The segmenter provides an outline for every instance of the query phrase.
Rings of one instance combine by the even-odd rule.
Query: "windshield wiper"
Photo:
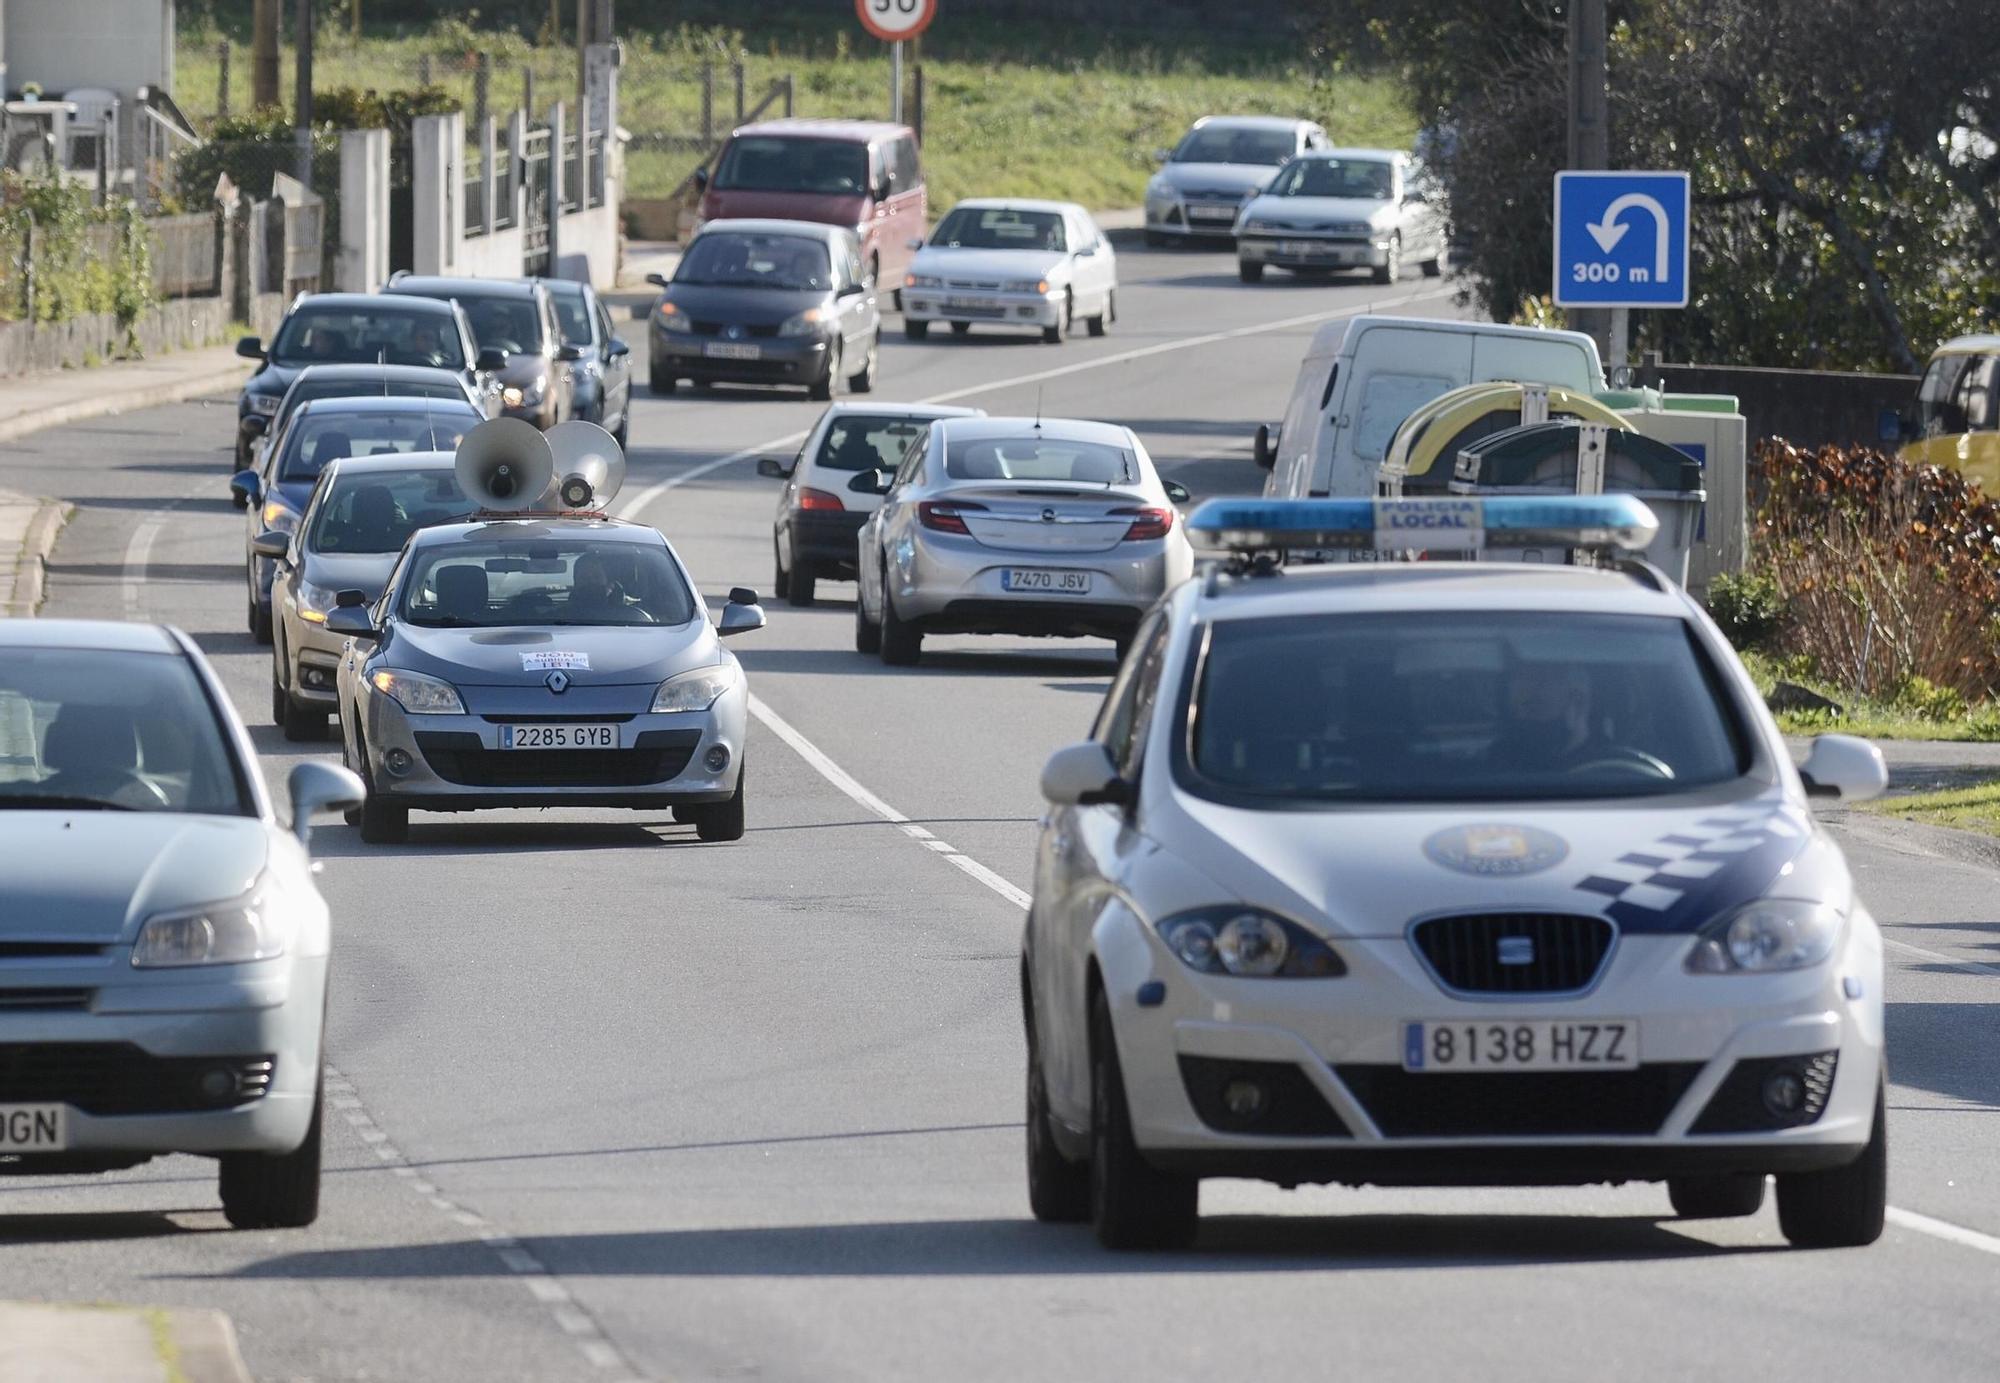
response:
[[[86,810],[131,811],[138,809],[115,802],[80,796],[22,793],[0,794],[0,809],[53,810]]]

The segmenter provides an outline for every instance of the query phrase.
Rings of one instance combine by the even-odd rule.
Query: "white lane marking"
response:
[[[1886,944],[1895,949],[1938,963],[1972,973],[1992,977],[2000,977],[2000,969],[1973,961],[1959,959],[1945,954],[1919,947],[1903,941],[1884,937]]]
[[[1385,303],[1369,302],[1162,342],[1021,375],[989,381],[931,395],[914,401],[919,404],[942,404],[998,390],[1052,380],[1113,365],[1304,325],[1314,324],[1445,297],[1456,289],[1436,289],[1410,294]],[[616,508],[619,518],[636,519],[653,502],[672,489],[744,460],[798,445],[808,433],[797,431],[698,465],[646,488]]]
[[[983,864],[948,845],[864,786],[757,697],[751,694],[748,705],[752,714],[805,760],[821,776],[856,803],[891,824],[1015,906],[1026,910],[1031,896]]]
[[[1896,1207],[1888,1207],[1885,1215],[1889,1222],[1903,1228],[1990,1254],[2000,1255],[2000,1238],[1948,1222]]]
[[[134,530],[125,554],[121,588],[121,597],[125,620],[138,621],[143,618],[142,588],[145,581],[152,546],[162,526],[162,519],[149,519]]]
[[[346,1120],[386,1163],[392,1163],[393,1173],[441,1214],[475,1233],[500,1262],[548,1312],[552,1322],[595,1368],[608,1371],[604,1376],[635,1383],[640,1374],[605,1335],[599,1323],[518,1239],[492,1226],[486,1218],[459,1205],[438,1193],[434,1185],[418,1177],[406,1158],[369,1116],[351,1081],[329,1063],[324,1068],[324,1092],[329,1101],[344,1110]]]

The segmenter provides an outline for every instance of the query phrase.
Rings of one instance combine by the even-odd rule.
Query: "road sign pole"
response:
[[[900,39],[891,43],[891,87],[890,118],[893,123],[900,124],[904,121],[904,44]]]

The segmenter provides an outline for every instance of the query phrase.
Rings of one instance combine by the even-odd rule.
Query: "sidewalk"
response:
[[[251,1383],[226,1316],[214,1311],[55,1305],[36,1303],[0,1303],[0,1379],[12,1383]]]

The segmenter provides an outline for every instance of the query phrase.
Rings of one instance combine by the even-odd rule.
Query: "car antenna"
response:
[[[378,345],[378,369],[383,396],[386,400],[389,396],[388,381],[386,374],[386,346]]]
[[[1037,392],[1037,399],[1034,429],[1040,431],[1042,424],[1041,420],[1042,406],[1043,386],[1038,385]]]

